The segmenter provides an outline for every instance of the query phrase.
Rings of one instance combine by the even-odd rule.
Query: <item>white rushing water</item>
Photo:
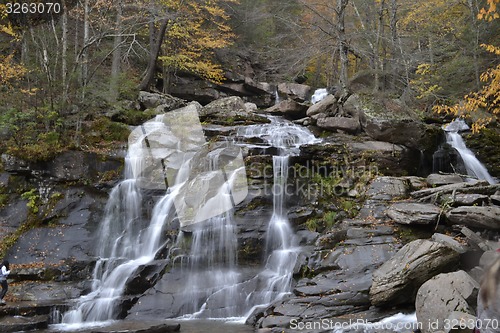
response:
[[[206,144],[199,123],[190,123],[189,112],[184,112],[169,123],[162,115],[133,130],[126,159],[126,178],[111,191],[103,219],[98,229],[97,254],[98,258],[93,275],[92,291],[79,299],[74,307],[62,316],[65,327],[82,327],[91,323],[103,323],[118,318],[127,284],[139,266],[156,264],[155,258],[160,249],[168,249],[173,265],[182,269],[185,286],[180,294],[181,301],[180,314],[185,318],[243,318],[255,307],[268,304],[290,292],[293,271],[299,251],[294,233],[288,221],[286,207],[286,191],[289,156],[297,154],[301,145],[317,141],[307,129],[271,116],[271,123],[240,128],[237,135],[249,138],[258,137],[280,153],[273,157],[274,182],[273,195],[273,212],[267,229],[266,262],[261,272],[255,276],[243,278],[237,267],[237,232],[234,222],[233,207],[246,197],[246,176],[241,151],[227,143]],[[164,193],[156,203],[148,220],[142,212],[144,189]],[[180,226],[175,245],[171,246],[164,229],[177,220]]]
[[[315,104],[322,100],[329,94],[327,89],[325,88],[319,88],[321,89],[316,89],[311,98],[311,103],[314,104]]]
[[[491,176],[484,165],[479,161],[475,155],[466,145],[459,131],[468,130],[469,128],[465,122],[461,119],[456,119],[451,123],[443,127],[446,133],[447,143],[455,149],[456,149],[463,161],[468,175],[478,179],[485,180],[491,184],[496,184],[496,180]]]
[[[297,245],[297,240],[288,220],[286,206],[286,192],[288,177],[288,162],[290,156],[298,154],[301,145],[318,141],[311,132],[305,128],[275,117],[270,117],[271,124],[255,125],[240,129],[239,135],[245,137],[259,137],[273,147],[278,148],[279,155],[273,157],[273,212],[268,226],[266,238],[266,254],[267,260],[263,271],[254,278],[262,288],[258,288],[249,293],[245,301],[249,310],[244,316],[248,316],[254,308],[266,305],[287,295],[291,290],[292,277],[300,249]]]

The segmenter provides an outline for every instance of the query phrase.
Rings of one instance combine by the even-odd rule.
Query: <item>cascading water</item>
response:
[[[70,324],[88,322],[96,322],[116,319],[117,306],[120,301],[127,281],[137,268],[154,260],[155,254],[162,246],[160,238],[162,234],[161,230],[166,220],[172,220],[174,199],[180,187],[171,187],[168,193],[158,203],[155,207],[149,225],[145,226],[141,215],[142,198],[138,184],[141,180],[139,176],[143,170],[144,155],[145,151],[138,140],[138,144],[130,145],[125,162],[126,166],[125,179],[112,190],[105,211],[105,216],[99,228],[97,249],[99,258],[94,269],[92,289],[91,293],[81,298],[75,308],[64,314],[61,322]],[[144,129],[144,139],[153,131],[162,126],[162,118],[158,118],[148,124],[149,129]],[[179,178],[183,178],[183,173],[179,172]],[[182,168],[186,168],[188,164],[184,163]]]
[[[63,323],[83,323],[104,321],[117,318],[128,282],[138,267],[154,263],[158,252],[167,247],[168,240],[163,230],[174,221],[180,221],[180,228],[175,245],[167,249],[174,268],[178,266],[184,278],[178,314],[186,318],[245,318],[253,308],[267,304],[282,297],[290,292],[293,272],[300,251],[287,217],[286,198],[289,156],[297,154],[301,145],[317,141],[307,129],[271,116],[271,124],[241,127],[236,136],[251,138],[257,137],[279,152],[273,158],[274,181],[273,192],[273,212],[267,229],[266,266],[257,275],[247,276],[237,269],[237,241],[232,208],[246,196],[246,192],[236,185],[246,180],[244,167],[233,161],[242,161],[241,152],[225,145],[211,144],[204,145],[204,138],[194,138],[192,125],[172,131],[190,141],[186,143],[174,136],[158,134],[165,128],[165,119],[159,115],[155,120],[145,123],[135,134],[134,142],[130,144],[126,160],[126,179],[112,190],[99,231],[98,256],[91,293],[79,299],[77,305],[63,315]],[[165,195],[156,203],[149,221],[142,215],[143,188],[164,191]],[[164,157],[155,160],[155,148]],[[203,153],[201,146],[212,149]],[[222,186],[212,187],[214,181]]]
[[[280,103],[281,101],[278,90],[278,87],[276,87],[274,95],[275,99],[275,105]]]
[[[258,285],[262,282],[263,288],[254,290],[247,295],[245,302],[248,308],[253,308],[266,305],[281,298],[290,292],[293,272],[300,250],[297,246],[295,235],[289,223],[285,204],[287,192],[288,168],[289,157],[298,153],[299,146],[318,141],[311,132],[304,128],[271,116],[271,124],[250,126],[241,130],[238,135],[245,137],[260,137],[272,146],[278,148],[279,156],[273,156],[273,213],[268,226],[266,244],[267,261],[263,271],[252,280]]]
[[[315,90],[311,98],[311,103],[314,104],[315,104],[324,99],[328,94],[328,90],[325,88],[321,88],[316,90]]]
[[[496,184],[495,180],[488,172],[485,166],[479,161],[471,150],[467,148],[463,139],[459,132],[465,130],[469,129],[468,125],[461,119],[457,119],[442,128],[446,131],[446,137],[447,143],[457,151],[462,159],[468,175],[475,178],[485,180],[491,184]]]
[[[193,238],[193,251],[198,257],[190,256],[197,266],[213,267],[214,258],[206,247],[207,238],[221,247],[235,248],[234,230],[230,222],[230,208],[246,196],[246,180],[241,153],[227,145],[209,154],[195,105],[183,109],[159,116],[135,129],[129,137],[129,147],[126,159],[126,179],[113,189],[106,207],[105,216],[99,228],[98,259],[94,272],[92,289],[91,293],[79,299],[75,308],[64,314],[62,322],[67,324],[97,322],[116,319],[127,283],[138,268],[144,265],[152,265],[159,250],[164,249],[170,240],[162,230],[176,219],[183,229],[195,230]],[[167,193],[155,204],[149,224],[141,214],[142,198],[141,193],[143,189]],[[212,228],[207,234],[200,225],[213,225],[216,229],[223,230],[218,237],[213,236]],[[236,260],[229,254],[223,257],[232,266]],[[222,170],[213,170],[218,166]],[[224,277],[231,276],[225,272]],[[235,252],[232,248],[229,253]]]
[[[236,267],[236,238],[232,221],[232,214],[229,213],[215,223],[199,225],[199,229],[183,233],[179,239],[179,248],[185,237],[191,237],[191,245],[187,256],[181,255],[175,259],[189,268],[181,275],[188,275],[187,282],[188,290],[181,295],[185,299],[181,312],[185,318],[246,318],[253,308],[266,305],[290,292],[293,272],[300,249],[297,246],[294,233],[288,221],[285,206],[289,156],[298,153],[298,148],[303,144],[314,142],[315,138],[307,129],[271,116],[271,124],[242,127],[238,131],[237,136],[243,138],[259,138],[266,142],[268,146],[277,148],[280,154],[273,157],[273,211],[266,234],[266,263],[264,269],[255,276],[248,279]]]

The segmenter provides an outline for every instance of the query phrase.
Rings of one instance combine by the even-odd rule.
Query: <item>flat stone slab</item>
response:
[[[400,202],[392,205],[390,207],[387,211],[387,215],[396,222],[400,224],[413,225],[417,224],[422,225],[426,225],[435,224],[437,220],[440,213],[440,209],[436,206],[432,204],[414,203]]]
[[[4,317],[0,319],[0,330],[2,333],[6,333],[24,331],[29,331],[33,330],[44,329],[48,327],[48,315],[39,315],[34,317],[12,316]]]
[[[495,230],[500,230],[500,206],[463,206],[451,210],[447,212],[446,217],[451,224],[457,224],[464,225],[470,227],[477,228],[481,228]]]
[[[452,184],[459,183],[463,182],[463,179],[458,175],[447,175],[435,174],[431,174],[426,179],[427,183],[431,186],[440,186]]]
[[[389,200],[400,197],[403,197],[407,195],[408,187],[406,183],[402,180],[398,178],[394,177],[379,177],[374,180],[367,191],[367,195],[370,199],[375,200]]]

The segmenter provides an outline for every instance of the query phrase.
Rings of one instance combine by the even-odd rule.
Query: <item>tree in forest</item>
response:
[[[330,1],[318,1],[302,0],[302,4],[306,10],[303,17],[303,21],[308,32],[312,47],[317,47],[317,53],[314,58],[320,58],[332,59],[334,69],[331,75],[336,75],[336,84],[344,91],[347,89],[349,77],[349,53],[353,51],[349,43],[346,31],[346,19],[349,0],[336,0],[335,4]],[[328,80],[333,84],[331,78]]]
[[[499,117],[500,113],[500,64],[491,68],[489,68],[480,75],[480,80],[484,84],[478,91],[472,92],[466,95],[463,100],[453,105],[437,105],[433,108],[435,112],[451,114],[457,116],[461,116],[470,117],[475,112],[481,109],[487,112],[490,116],[484,116],[479,118],[473,123],[472,127],[473,133],[482,129]],[[499,18],[496,5],[500,0],[488,0],[488,8],[482,8],[478,14],[478,19],[491,21]],[[497,62],[500,55],[500,47],[488,44],[480,45],[489,52],[497,57]]]
[[[166,76],[170,75],[177,70],[183,70],[217,83],[223,81],[223,72],[220,66],[215,63],[213,57],[215,50],[226,47],[231,44],[234,36],[228,23],[229,19],[226,9],[225,4],[236,3],[236,0],[218,0],[214,1],[196,0],[190,1],[166,0],[161,2],[160,15],[157,11],[154,15],[159,16],[150,22],[149,27],[150,48],[148,66],[144,76],[139,86],[139,90],[147,90],[153,82],[158,60],[161,61]]]
[[[484,27],[477,22],[476,16],[479,9],[477,0],[431,0],[423,2],[416,2],[410,5],[401,21],[401,26],[404,31],[412,36],[414,53],[414,59],[417,69],[416,73],[411,82],[420,99],[426,99],[432,102],[450,97],[454,94],[460,94],[470,89],[479,89],[480,83],[479,77],[481,69],[479,39]]]
[[[8,88],[10,84],[23,77],[26,73],[26,69],[22,66],[18,64],[14,61],[14,53],[3,53],[0,62],[0,88],[4,87]],[[8,44],[13,40],[17,39],[18,35],[10,23],[6,19],[7,16],[4,4],[0,4],[0,38],[5,39]]]

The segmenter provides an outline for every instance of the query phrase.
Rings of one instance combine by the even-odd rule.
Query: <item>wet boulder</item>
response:
[[[412,225],[416,224],[423,225],[435,224],[437,222],[440,210],[437,206],[430,204],[417,203],[399,202],[391,205],[387,211],[387,215],[397,223],[401,224]]]
[[[0,331],[4,333],[16,332],[23,331],[29,331],[42,329],[46,329],[48,326],[48,321],[49,319],[47,315],[39,315],[33,317],[13,316],[5,317],[0,319]]]
[[[373,282],[370,291],[370,299],[372,303],[377,306],[404,304],[413,302],[415,298],[417,289],[425,282],[437,274],[448,271],[457,265],[459,254],[451,248],[441,243],[420,239],[412,242],[406,245],[398,251],[394,257],[387,261],[373,273]]]
[[[466,315],[474,315],[479,288],[479,284],[464,271],[458,271],[453,273],[441,274],[436,276],[426,282],[419,288],[416,298],[416,313],[418,322],[422,323],[422,330],[424,333],[431,332],[430,323],[437,323],[438,326],[433,329],[444,329],[445,320],[449,320],[456,317],[456,311]]]

